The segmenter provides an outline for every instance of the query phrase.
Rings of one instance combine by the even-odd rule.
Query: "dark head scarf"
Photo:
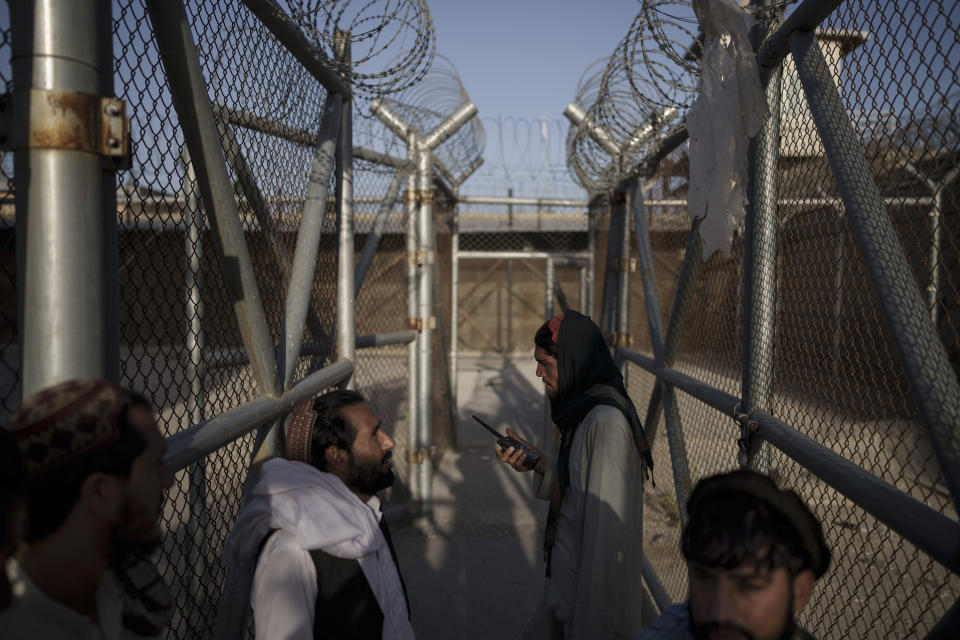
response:
[[[557,462],[558,482],[551,504],[544,536],[544,555],[547,576],[550,577],[551,557],[560,505],[569,485],[569,456],[575,432],[587,413],[600,404],[613,406],[625,416],[631,428],[633,439],[648,469],[652,469],[653,463],[648,442],[636,411],[625,389],[622,376],[615,364],[599,327],[587,317],[575,311],[567,310],[563,316],[557,333],[555,329],[558,316],[550,321],[549,326],[557,343],[558,391],[556,398],[551,401],[551,415],[562,436]]]
[[[574,434],[577,427],[590,410],[599,405],[611,405],[623,413],[630,425],[634,441],[643,457],[648,469],[652,469],[653,463],[648,442],[636,411],[625,389],[622,376],[615,364],[599,327],[589,318],[575,311],[567,310],[560,325],[557,356],[558,370],[558,396],[551,402],[552,418],[561,433],[561,443],[558,461],[559,481],[564,492],[569,484],[569,456]]]

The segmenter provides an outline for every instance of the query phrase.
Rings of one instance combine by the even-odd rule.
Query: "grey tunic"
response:
[[[612,406],[598,405],[588,412],[574,435],[570,456],[570,485],[560,509],[552,556],[551,577],[546,579],[540,604],[522,636],[529,640],[538,639],[635,638],[640,629],[643,470],[641,456],[634,442],[629,424],[621,412]],[[557,481],[555,460],[548,459],[546,474],[534,478],[536,496],[549,501]]]

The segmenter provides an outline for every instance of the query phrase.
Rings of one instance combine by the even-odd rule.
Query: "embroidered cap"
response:
[[[39,391],[28,397],[7,420],[7,427],[15,438],[23,456],[28,475],[36,478],[116,441],[119,436],[118,418],[128,399],[128,395],[120,386],[105,380],[89,378],[69,380]]]
[[[285,451],[287,459],[307,463],[311,463],[311,434],[317,415],[313,408],[314,399],[312,397],[297,406],[292,415],[287,429]]]

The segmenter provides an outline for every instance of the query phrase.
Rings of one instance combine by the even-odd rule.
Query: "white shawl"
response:
[[[260,545],[271,530],[281,529],[294,536],[299,546],[306,551],[318,549],[337,557],[357,560],[384,616],[383,638],[405,640],[414,638],[398,572],[389,552],[374,508],[363,502],[335,475],[320,471],[309,464],[275,458],[263,464],[260,480],[254,488],[250,500],[241,512],[224,546],[224,558],[228,565],[247,570],[256,563]]]

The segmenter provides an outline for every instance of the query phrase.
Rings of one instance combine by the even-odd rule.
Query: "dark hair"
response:
[[[325,450],[331,445],[342,449],[349,450],[353,443],[356,436],[355,430],[343,417],[340,413],[340,409],[349,406],[366,403],[366,399],[358,392],[350,390],[335,390],[317,397],[313,404],[313,409],[317,414],[311,434],[311,464],[322,471],[326,470]]]
[[[93,473],[104,473],[119,477],[128,477],[134,460],[147,448],[145,440],[129,420],[128,414],[131,407],[139,407],[152,410],[150,403],[141,395],[126,389],[127,399],[118,417],[118,438],[110,444],[87,454],[28,482],[26,494],[27,500],[28,524],[25,539],[30,542],[44,539],[58,529],[64,522],[76,503],[84,480]]]
[[[0,547],[8,547],[12,541],[7,539],[10,528],[10,522],[15,504],[25,496],[27,477],[26,469],[18,446],[12,434],[6,429],[0,427]]]
[[[534,338],[535,346],[541,348],[548,353],[551,357],[556,358],[558,354],[558,347],[557,343],[553,341],[553,333],[549,326],[549,322],[545,322],[537,331]]]
[[[682,535],[682,551],[686,560],[704,565],[730,569],[741,566],[751,566],[760,569],[786,568],[792,576],[807,568],[819,578],[826,571],[830,555],[823,539],[820,523],[795,493],[778,489],[768,477],[751,471],[741,470],[704,479],[698,484],[688,501],[689,519]]]

